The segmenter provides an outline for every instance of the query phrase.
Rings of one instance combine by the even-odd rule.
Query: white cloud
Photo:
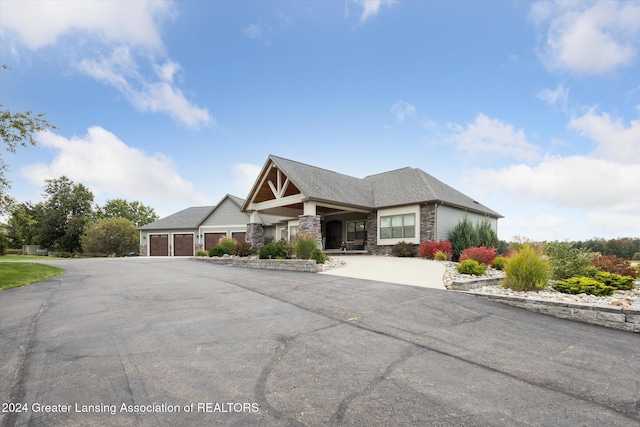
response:
[[[2,2],[2,37],[10,36],[15,47],[15,41],[33,51],[49,46],[60,48],[61,63],[68,62],[76,65],[80,71],[102,82],[114,87],[137,109],[144,112],[158,112],[168,114],[177,122],[188,127],[196,128],[216,123],[207,110],[192,104],[174,82],[176,74],[181,70],[180,65],[170,60],[160,60],[154,59],[165,54],[161,34],[161,24],[163,20],[174,16],[173,4],[168,1],[147,1],[143,0],[131,2],[117,1],[36,1],[25,0]],[[151,61],[151,74],[142,73],[140,65],[146,61]],[[97,52],[111,52],[110,57],[106,58]],[[85,56],[83,60],[66,59]]]
[[[550,202],[557,206],[576,208],[603,209],[620,212],[637,212],[640,216],[640,199],[632,196],[636,192],[638,180],[640,176],[640,164],[622,165],[612,161],[581,156],[571,156],[569,157],[548,157],[535,167],[523,164],[511,165],[498,170],[478,169],[471,173],[471,178],[478,187],[486,186],[494,191],[526,203]]]
[[[574,217],[569,216],[565,216],[550,214],[537,215],[532,218],[527,218],[520,216],[508,216],[500,220],[498,228],[499,236],[502,240],[512,241],[515,236],[521,236],[535,241],[554,240],[565,240],[567,237],[567,230],[571,227],[576,226]]]
[[[399,101],[392,106],[390,110],[391,112],[396,118],[400,122],[404,122],[405,118],[411,117],[415,116],[416,112],[416,107],[404,101]]]
[[[608,235],[614,237],[632,237],[640,235],[640,221],[638,215],[624,214],[619,214],[607,212],[596,212],[587,214],[588,229],[592,236],[597,236]]]
[[[261,25],[259,24],[251,24],[247,26],[242,28],[242,32],[250,38],[254,39],[258,39],[262,37],[263,33],[263,29]]]
[[[238,163],[231,166],[231,171],[235,178],[234,180],[233,187],[238,194],[235,194],[243,198],[248,195],[262,168],[261,166],[248,163]]]
[[[111,57],[97,60],[82,60],[78,65],[79,70],[97,80],[114,87],[122,94],[129,103],[142,112],[159,112],[169,114],[176,122],[191,128],[197,128],[215,123],[215,119],[211,117],[207,109],[201,108],[189,102],[182,91],[173,84],[174,76],[180,69],[179,64],[169,61],[162,65],[153,64],[159,81],[150,80],[141,74],[127,47],[121,47],[114,50]]]
[[[388,6],[394,3],[396,0],[354,0],[355,3],[360,5],[364,8],[362,14],[360,17],[360,23],[363,23],[370,17],[377,15],[382,5],[386,5]]]
[[[565,85],[559,84],[555,90],[545,89],[537,93],[536,97],[540,99],[549,105],[554,106],[558,105],[562,107],[565,107],[568,101],[569,93],[569,89],[563,86]]]
[[[636,2],[601,1],[597,2],[589,1],[569,2],[565,1],[549,2],[545,1],[534,4],[531,10],[531,17],[535,24],[546,31],[546,44],[540,51],[543,62],[551,69],[567,70],[580,74],[584,73],[603,74],[632,63],[636,58],[640,43],[638,37],[640,30],[640,4]]]
[[[97,126],[89,128],[86,136],[68,138],[48,132],[38,133],[38,140],[42,146],[50,148],[58,152],[50,164],[39,163],[26,166],[21,169],[21,175],[34,184],[41,186],[45,179],[57,178],[64,175],[77,182],[81,182],[89,187],[96,195],[107,194],[113,197],[122,197],[140,200],[180,202],[187,204],[203,204],[208,199],[203,195],[195,192],[192,183],[180,177],[172,160],[161,154],[149,155],[143,151],[127,145],[111,132]]]
[[[60,1],[40,1],[23,0],[2,2],[2,25],[16,35],[29,49],[34,50],[56,43],[62,36],[76,32],[90,33],[99,37],[106,43],[124,43],[154,50],[162,50],[162,42],[158,23],[163,19],[173,16],[172,4],[167,1],[143,1],[127,2],[70,0]]]
[[[511,125],[496,119],[492,119],[481,113],[476,118],[474,122],[467,125],[466,129],[458,125],[452,125],[455,132],[450,138],[457,146],[459,150],[467,152],[471,154],[484,153],[489,153],[501,156],[513,157],[521,160],[530,161],[536,160],[540,154],[540,148],[533,144],[529,143],[527,137],[522,129],[517,130]]]
[[[580,117],[572,118],[569,123],[569,128],[576,130],[578,133],[593,140],[597,143],[597,149],[590,155],[596,158],[602,158],[622,163],[640,163],[640,121],[631,121],[630,127],[625,127],[624,123],[619,119],[612,119],[607,113],[597,114],[592,110]],[[636,177],[640,182],[640,174]]]

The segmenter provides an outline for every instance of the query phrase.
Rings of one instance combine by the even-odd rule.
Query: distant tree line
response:
[[[626,237],[606,240],[602,238],[595,238],[585,241],[572,242],[573,247],[579,249],[583,248],[593,252],[598,252],[604,255],[614,255],[621,258],[633,259],[635,254],[638,257],[640,253],[640,238],[630,238]]]
[[[121,255],[138,250],[138,227],[157,220],[158,216],[153,208],[136,201],[130,202],[124,199],[108,199],[103,206],[93,205],[94,196],[90,190],[82,184],[77,184],[65,176],[56,179],[46,180],[44,188],[43,201],[35,204],[30,202],[14,203],[9,207],[9,218],[6,224],[0,224],[0,237],[9,248],[19,249],[24,245],[39,245],[50,251],[57,252],[77,253],[86,251],[97,254]]]

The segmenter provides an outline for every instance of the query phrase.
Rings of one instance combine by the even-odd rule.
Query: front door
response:
[[[326,223],[326,244],[325,242],[326,249],[339,249],[342,242],[342,222],[337,220],[333,220]]]

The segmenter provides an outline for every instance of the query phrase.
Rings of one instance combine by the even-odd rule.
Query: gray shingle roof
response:
[[[191,207],[168,216],[146,225],[139,227],[140,230],[169,229],[186,229],[197,228],[204,220],[214,210],[215,206],[203,206],[199,207]]]
[[[272,155],[269,157],[301,191],[305,195],[313,199],[336,202],[353,206],[370,207],[372,204],[372,188],[371,184],[361,179],[294,161],[278,157]]]
[[[269,157],[298,188],[301,192],[311,199],[334,202],[352,206],[357,206],[369,208],[379,208],[429,202],[438,202],[466,209],[495,217],[501,217],[500,214],[423,171],[416,168],[404,168],[369,176],[362,179],[270,155]]]

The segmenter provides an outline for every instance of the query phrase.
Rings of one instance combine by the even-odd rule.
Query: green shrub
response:
[[[232,254],[241,257],[246,257],[252,255],[254,252],[253,248],[250,242],[244,241],[240,242],[238,242],[235,246],[232,251]]]
[[[56,256],[62,258],[68,258],[72,257],[72,254],[70,252],[66,251],[61,251],[57,253]]]
[[[543,289],[546,285],[550,274],[549,264],[534,248],[526,243],[519,252],[514,253],[504,267],[505,277],[501,284],[504,288],[509,288],[520,291]]]
[[[486,271],[486,264],[481,264],[474,260],[470,259],[466,259],[461,262],[457,267],[457,271],[462,274],[470,274],[478,276],[484,275]]]
[[[635,281],[633,277],[628,276],[624,276],[603,271],[596,271],[592,273],[594,274],[589,274],[585,277],[589,277],[605,285],[621,290],[632,290],[635,286]]]
[[[311,259],[315,260],[317,264],[324,264],[327,259],[326,255],[320,249],[316,247],[317,248],[314,248],[311,255]]]
[[[409,243],[402,241],[395,244],[392,248],[392,254],[397,257],[412,257],[416,256],[417,252],[414,244]]]
[[[205,257],[209,255],[209,253],[205,250],[197,250],[196,252],[196,256],[199,257]]]
[[[586,277],[572,277],[565,280],[561,280],[552,285],[554,289],[560,292],[570,294],[589,294],[597,296],[607,296],[613,294],[615,288],[606,285],[592,278]]]
[[[281,245],[271,243],[262,246],[259,251],[259,259],[283,259],[286,257],[286,253]]]
[[[466,215],[448,234],[448,239],[452,245],[453,259],[457,262],[463,250],[469,247],[474,247],[479,245],[479,238],[477,230]]]
[[[219,245],[214,247],[209,250],[209,257],[222,257],[225,253],[224,248]]]
[[[317,249],[317,242],[315,238],[311,236],[306,236],[304,235],[299,237],[294,244],[294,251],[298,259],[311,259],[312,255],[314,249]]]
[[[575,276],[585,276],[585,270],[590,264],[596,254],[584,248],[574,248],[570,242],[548,242],[543,244],[543,253],[548,256],[552,271],[552,278],[557,280],[564,279]]]
[[[632,260],[636,261],[640,261],[640,252],[635,252],[632,257]]]
[[[280,258],[292,258],[292,257],[294,253],[294,248],[293,244],[289,241],[283,238],[276,242],[275,245],[279,247],[283,252],[285,254]]]
[[[486,218],[477,224],[475,228],[478,238],[478,246],[484,246],[488,248],[498,248],[499,240],[496,232],[492,226],[491,221]]]
[[[232,254],[233,251],[237,244],[237,241],[234,239],[226,238],[222,238],[217,245],[223,248],[225,254]]]
[[[499,270],[504,270],[508,260],[504,257],[500,256],[496,257],[491,265],[492,268]]]
[[[448,259],[448,255],[445,252],[441,251],[437,251],[434,255],[434,259],[440,261],[445,261]]]

